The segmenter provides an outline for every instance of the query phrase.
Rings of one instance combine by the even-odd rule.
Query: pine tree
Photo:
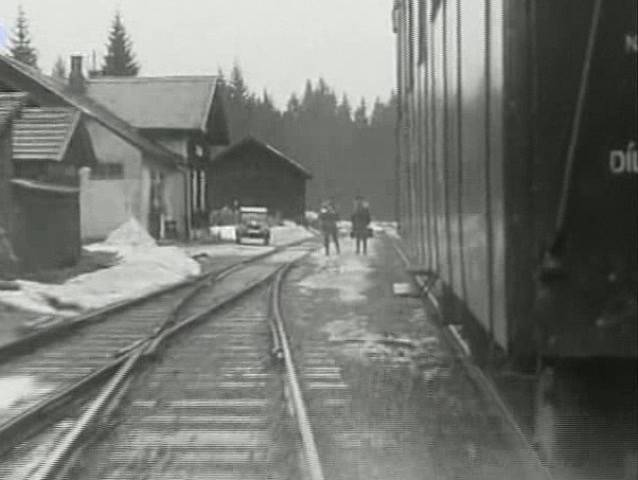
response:
[[[302,99],[301,104],[303,110],[308,111],[312,109],[312,104],[314,100],[315,95],[313,89],[312,82],[308,79],[306,82],[304,92]]]
[[[123,24],[121,14],[117,11],[109,35],[107,49],[107,53],[104,57],[104,61],[102,69],[104,75],[111,76],[136,76],[139,71],[139,66],[132,51],[132,43]]]
[[[241,102],[242,101],[247,101],[249,96],[248,93],[248,88],[246,85],[241,68],[238,63],[234,63],[231,71],[230,78],[230,86],[231,98],[235,101]]]
[[[37,68],[37,52],[32,46],[28,23],[25,13],[21,5],[18,10],[18,15],[11,42],[10,53],[13,58],[23,63]]]
[[[364,98],[362,98],[360,103],[354,113],[354,121],[357,126],[367,126],[368,122],[367,113],[367,106]]]
[[[64,61],[62,57],[58,56],[52,70],[51,76],[59,80],[63,80],[67,78],[66,66]]]
[[[342,97],[341,102],[337,108],[337,115],[340,120],[345,121],[351,121],[352,117],[352,109],[348,98],[345,92]]]
[[[287,103],[286,113],[290,114],[294,116],[298,115],[300,108],[300,102],[296,94],[294,92],[290,97]]]
[[[225,75],[222,68],[219,66],[218,65],[217,72],[217,78],[219,82],[223,85],[226,85],[226,80]]]

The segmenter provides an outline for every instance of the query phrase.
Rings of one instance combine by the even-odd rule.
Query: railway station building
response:
[[[80,113],[95,154],[95,163],[80,172],[79,186],[82,241],[100,240],[131,217],[135,217],[155,238],[173,237],[189,238],[199,219],[207,217],[205,167],[220,148],[228,143],[228,129],[221,101],[220,86],[215,77],[171,77],[126,79],[88,78],[84,75],[81,56],[72,56],[68,82],[62,82],[4,55],[0,55],[0,92],[25,92],[29,94],[29,106],[74,108]]]
[[[194,228],[202,227],[208,216],[206,167],[213,157],[229,144],[228,126],[222,102],[221,84],[215,76],[120,77],[98,77],[86,81],[87,94],[90,98],[99,102],[135,128],[148,138],[185,159],[185,169],[186,181],[178,175],[159,176],[153,180],[156,187],[165,191],[168,201],[162,207],[163,217],[174,225],[178,232],[187,232]],[[150,230],[157,236],[164,236],[164,224],[154,224]]]
[[[29,93],[29,106],[73,108],[80,112],[82,120],[88,132],[97,163],[90,169],[80,172],[80,221],[82,241],[101,240],[111,231],[133,216],[147,229],[161,215],[160,206],[165,202],[157,198],[152,179],[162,175],[176,174],[184,177],[185,161],[182,157],[145,137],[132,126],[105,107],[86,95],[86,80],[83,73],[81,56],[73,56],[68,82],[61,82],[5,55],[0,55],[0,91],[20,91]]]

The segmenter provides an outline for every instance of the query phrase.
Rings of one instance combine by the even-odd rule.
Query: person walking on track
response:
[[[324,202],[320,210],[319,218],[324,241],[325,253],[328,257],[330,249],[330,240],[334,242],[337,255],[340,251],[338,236],[337,222],[339,218],[338,214],[334,206],[331,202]]]
[[[369,204],[359,195],[355,200],[355,204],[354,211],[351,217],[352,227],[352,232],[351,236],[355,239],[356,249],[356,254],[364,253],[362,254],[367,255],[367,241],[370,234],[369,226],[371,221],[371,217],[369,209]]]

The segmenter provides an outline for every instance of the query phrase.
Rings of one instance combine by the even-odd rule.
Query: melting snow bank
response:
[[[396,222],[382,221],[373,221],[370,226],[376,234],[382,232],[393,238],[400,238],[398,231]]]
[[[275,226],[271,228],[271,243],[278,246],[281,246],[292,242],[299,241],[313,237],[313,234],[307,229],[294,223],[295,222],[284,221],[282,226]]]
[[[326,257],[322,251],[317,251],[310,256],[310,260],[316,267],[315,272],[298,283],[301,288],[307,290],[335,290],[339,296],[340,301],[347,303],[365,302],[367,298],[364,294],[372,284],[368,276],[373,270],[369,257],[356,256],[351,254],[346,254]]]
[[[50,391],[53,387],[49,385],[42,384],[36,381],[35,377],[19,375],[0,378],[0,416],[3,410],[6,410],[18,403],[45,392]]]
[[[18,280],[21,290],[11,292],[0,292],[0,301],[19,308],[46,314],[75,315],[84,311],[101,307],[116,302],[134,298],[166,286],[174,284],[200,273],[200,265],[182,250],[176,247],[159,247],[138,222],[131,219],[115,231],[102,243],[88,245],[84,248],[94,251],[98,250],[116,252],[119,256],[119,262],[113,267],[77,276],[60,285],[45,284],[36,282]]]

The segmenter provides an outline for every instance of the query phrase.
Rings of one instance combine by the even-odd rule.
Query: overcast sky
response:
[[[141,75],[198,74],[215,74],[219,65],[226,72],[237,59],[250,86],[259,91],[264,88],[272,93],[277,104],[283,106],[292,91],[302,92],[306,78],[316,79],[321,76],[340,93],[347,92],[353,104],[362,96],[372,102],[377,95],[386,100],[394,84],[393,47],[390,16],[392,0],[0,0],[0,24],[12,31],[19,3],[23,5],[29,21],[33,41],[39,53],[39,66],[48,74],[58,54],[66,58],[72,53],[84,53],[88,57],[94,49],[100,62],[113,14],[119,9],[134,45],[134,50],[142,66]]]

